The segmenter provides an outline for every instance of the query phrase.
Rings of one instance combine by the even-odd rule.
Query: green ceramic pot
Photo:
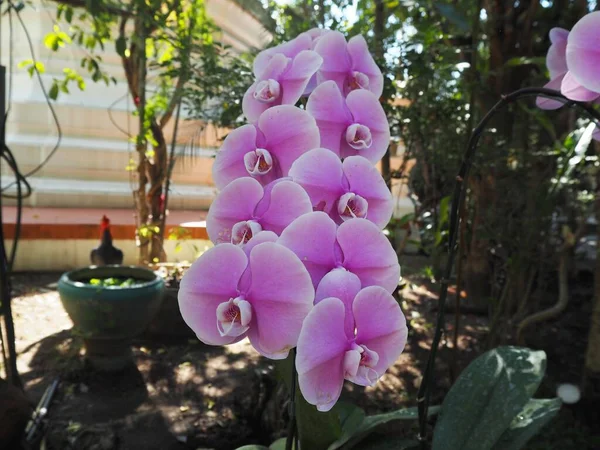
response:
[[[58,283],[58,291],[63,305],[75,326],[76,332],[83,336],[86,349],[86,356],[95,367],[102,370],[119,370],[133,362],[130,344],[132,338],[142,333],[159,310],[164,294],[164,281],[152,271],[138,267],[114,265],[110,266],[94,266],[73,271],[63,274]],[[112,278],[133,278],[142,282],[132,286],[94,286],[83,282],[93,278],[101,279]]]

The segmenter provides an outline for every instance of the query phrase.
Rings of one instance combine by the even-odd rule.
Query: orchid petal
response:
[[[397,360],[406,345],[408,332],[405,318],[398,303],[390,293],[378,286],[371,286],[360,291],[354,300],[353,307],[353,312],[356,319],[356,327],[357,331],[356,340],[357,344],[364,345],[370,350],[376,352],[378,356],[377,363],[372,367],[379,377]]]
[[[314,49],[323,59],[323,64],[320,69],[317,76],[319,83],[323,83],[324,81],[331,80],[335,82],[339,88],[340,92],[344,92],[347,77],[352,67],[352,61],[348,52],[346,39],[339,31],[331,31],[320,37]]]
[[[561,88],[561,93],[568,98],[572,100],[585,102],[594,100],[600,96],[600,94],[596,92],[591,91],[585,87],[580,84],[574,76],[573,72],[569,71],[565,75],[562,81]]]
[[[321,65],[324,60],[315,51],[306,50],[301,52],[294,58],[290,68],[282,77],[282,87],[283,91],[282,104],[289,104],[293,105],[300,99],[307,87],[311,79]]]
[[[268,80],[280,81],[284,73],[288,70],[292,63],[291,59],[282,54],[274,54],[263,71],[260,77],[257,78],[256,82],[251,85],[244,95],[242,102],[242,110],[249,122],[253,123],[257,122],[261,114],[268,108],[282,104],[283,100],[283,92],[279,96],[270,102],[262,102],[256,99],[254,95],[261,82]]]
[[[557,44],[565,42],[567,42],[569,34],[569,31],[566,29],[558,27],[557,27],[550,29],[549,36],[550,40],[552,44]]]
[[[315,119],[320,132],[320,139],[321,147],[331,150],[339,156],[342,139],[345,139],[345,134],[347,127],[354,121],[346,105],[345,100],[340,90],[333,81],[327,81],[316,88],[311,95],[307,103],[307,110]]]
[[[219,151],[218,151],[212,168],[213,180],[218,189],[222,189],[232,181],[238,178],[249,176],[244,164],[244,154],[256,150],[257,129],[252,125],[244,125],[231,132],[225,139]]]
[[[278,239],[278,235],[271,231],[265,231],[261,231],[252,237],[242,248],[246,255],[249,257],[251,250],[256,246],[262,243],[267,242],[276,242]]]
[[[258,78],[264,78],[264,73],[271,59],[278,54],[282,54],[289,58],[293,58],[302,51],[311,49],[313,38],[307,33],[302,33],[292,40],[264,50],[259,53],[254,60],[253,67],[254,74]]]
[[[340,156],[344,158],[349,156],[358,155],[365,157],[374,164],[383,157],[389,145],[390,139],[390,132],[388,120],[382,107],[377,97],[367,90],[356,90],[349,93],[346,99],[346,103],[349,110],[353,117],[354,122],[365,126],[369,128],[372,138],[372,142],[369,148],[358,150],[352,148],[343,138],[341,142]]]
[[[330,214],[335,208],[335,203],[340,196],[345,192],[342,184],[343,176],[342,164],[338,156],[329,150],[320,148],[307,152],[295,161],[290,169],[289,174],[295,182],[302,186],[310,198],[313,207],[317,207],[321,210]]]
[[[268,206],[259,219],[264,229],[272,231],[279,235],[282,233],[285,228],[297,218],[304,214],[312,212],[312,206],[310,198],[304,189],[298,184],[292,181],[284,180],[275,183],[271,191]]]
[[[260,183],[254,179],[249,177],[245,177],[234,180],[225,187],[215,199],[211,205],[207,216],[206,223],[207,232],[212,242],[216,244],[231,241],[231,229],[238,222],[252,219],[255,208],[263,196],[263,189]]]
[[[585,88],[592,91],[600,92],[600,10],[586,15],[577,22],[569,34],[566,53],[567,66],[577,82]]]
[[[381,286],[390,292],[396,290],[400,276],[400,268],[396,254],[388,239],[376,225],[365,219],[358,218],[349,220],[341,224],[337,233],[337,240],[344,254],[343,267],[357,275],[360,279],[363,287],[374,285]]]
[[[566,58],[567,38],[568,40],[569,31],[561,28],[553,28],[550,32],[550,39],[553,44],[549,47],[546,59],[546,64],[550,74],[550,78],[552,79],[565,74],[568,70]]]
[[[355,322],[352,308],[352,304],[356,295],[361,289],[361,283],[359,278],[354,274],[342,268],[336,268],[323,277],[317,288],[315,296],[315,305],[326,298],[333,297],[340,299],[344,303],[345,309],[344,329],[348,339],[354,339]]]
[[[361,72],[367,75],[369,79],[369,91],[371,92],[378,98],[382,95],[383,89],[383,76],[381,71],[375,62],[369,50],[366,42],[363,36],[358,35],[353,37],[348,41],[347,50],[352,60],[352,70]]]
[[[281,104],[281,98],[273,104],[267,103],[263,103],[259,101],[254,98],[254,93],[260,81],[257,81],[251,85],[245,93],[242,100],[242,110],[244,115],[247,119],[252,124],[256,123],[262,113],[271,107],[275,105]]]
[[[264,356],[274,359],[282,359],[286,357],[290,349],[296,345],[304,319],[311,309],[314,301],[314,291],[309,274],[295,254],[288,249],[276,243],[268,242],[257,245],[253,248],[250,254],[251,285],[246,298],[252,304],[254,320],[248,332],[248,336],[253,346]]]
[[[547,110],[553,110],[561,108],[565,103],[559,100],[555,100],[551,98],[540,96],[536,97],[536,104],[540,109]],[[544,86],[544,88],[560,91],[563,80],[565,75],[563,75],[553,79]]]
[[[310,275],[315,288],[326,274],[336,266],[335,250],[336,225],[326,213],[322,212],[312,212],[299,217],[290,224],[282,233],[278,241],[278,243],[288,248],[295,253],[304,264]]]
[[[344,304],[338,298],[327,298],[318,303],[310,312],[306,318],[299,337],[296,358],[299,386],[303,396],[309,404],[315,405],[319,411],[329,411],[338,400],[342,390],[344,378],[344,358],[347,347],[347,340],[344,330]]]
[[[360,156],[352,156],[345,159],[343,163],[343,170],[349,185],[348,190],[353,193],[359,195],[367,200],[368,206],[368,212],[366,218],[382,229],[386,226],[392,215],[394,207],[393,198],[390,191],[385,183],[378,170],[366,159]]]
[[[282,176],[286,176],[293,162],[303,154],[312,149],[318,147],[320,139],[318,129],[314,119],[305,111],[290,105],[283,105],[270,108],[261,115],[258,122],[258,126],[266,140],[266,147],[277,159]]]
[[[192,264],[181,281],[178,296],[179,307],[184,320],[202,342],[212,345],[230,344],[244,337],[221,336],[217,326],[217,309],[220,304],[238,296],[237,289],[238,283],[247,265],[247,257],[241,249],[231,244],[223,244],[210,249]],[[227,266],[227,270],[222,269]]]

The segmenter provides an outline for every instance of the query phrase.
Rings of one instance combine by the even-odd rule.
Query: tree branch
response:
[[[120,16],[131,17],[133,12],[126,10],[122,9],[115,6],[108,5],[101,2],[97,2],[94,7],[105,12]],[[54,2],[62,4],[76,8],[84,8],[89,10],[88,3],[86,0],[53,0]]]

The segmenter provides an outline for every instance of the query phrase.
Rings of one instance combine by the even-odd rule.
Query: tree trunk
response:
[[[385,73],[385,59],[384,36],[386,21],[386,14],[384,0],[374,0],[375,4],[374,36],[375,38],[375,59],[381,70]],[[381,161],[381,169],[382,175],[389,189],[391,190],[391,160],[390,149],[388,145],[387,150]],[[382,102],[386,102],[386,99],[382,98]]]
[[[597,246],[595,277],[594,302],[585,361],[583,383],[583,398],[591,400],[600,400],[600,246]],[[600,171],[597,171],[596,180],[595,213],[597,221],[600,221]],[[600,146],[596,142],[595,147],[598,151]]]
[[[168,164],[167,157],[168,157],[167,146],[163,131],[159,124],[153,120],[152,122],[151,129],[153,136],[158,145],[154,145],[154,151],[153,160],[148,169],[150,187],[147,198],[150,209],[150,215],[148,219],[148,224],[153,229],[158,229],[158,232],[152,232],[152,244],[150,252],[150,261],[155,262],[163,262],[166,258],[166,254],[163,247],[164,241],[164,228],[162,219],[164,201],[163,188],[167,175]]]

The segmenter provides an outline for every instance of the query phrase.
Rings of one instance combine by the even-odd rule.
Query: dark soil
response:
[[[48,441],[53,449],[107,449],[145,450],[198,449],[232,450],[249,442],[266,444],[285,433],[285,393],[274,380],[273,368],[269,361],[261,357],[245,342],[226,347],[205,346],[195,339],[145,337],[134,342],[135,366],[119,373],[105,374],[96,372],[85,363],[82,341],[72,329],[72,324],[61,305],[54,286],[60,274],[28,274],[17,276],[14,281],[15,297],[13,305],[19,355],[19,368],[29,397],[35,404],[54,378],[60,376],[61,384],[50,411]],[[422,275],[427,259],[414,257],[402,261],[407,284],[400,293],[402,307],[409,324],[409,341],[403,355],[374,388],[363,388],[347,383],[343,396],[356,402],[370,414],[416,405],[416,394],[432,337],[438,286]],[[559,320],[540,326],[528,340],[528,345],[548,352],[548,375],[538,397],[554,397],[558,383],[579,382],[589,319],[589,295],[583,292]],[[456,375],[483,350],[488,322],[486,317],[461,314],[458,344],[456,351],[444,340],[436,369],[436,382],[432,403],[440,403]],[[590,425],[586,411],[577,407],[563,409],[555,424],[528,449],[600,449],[600,441],[592,441],[599,427]],[[447,340],[452,341],[454,314],[447,314]]]

